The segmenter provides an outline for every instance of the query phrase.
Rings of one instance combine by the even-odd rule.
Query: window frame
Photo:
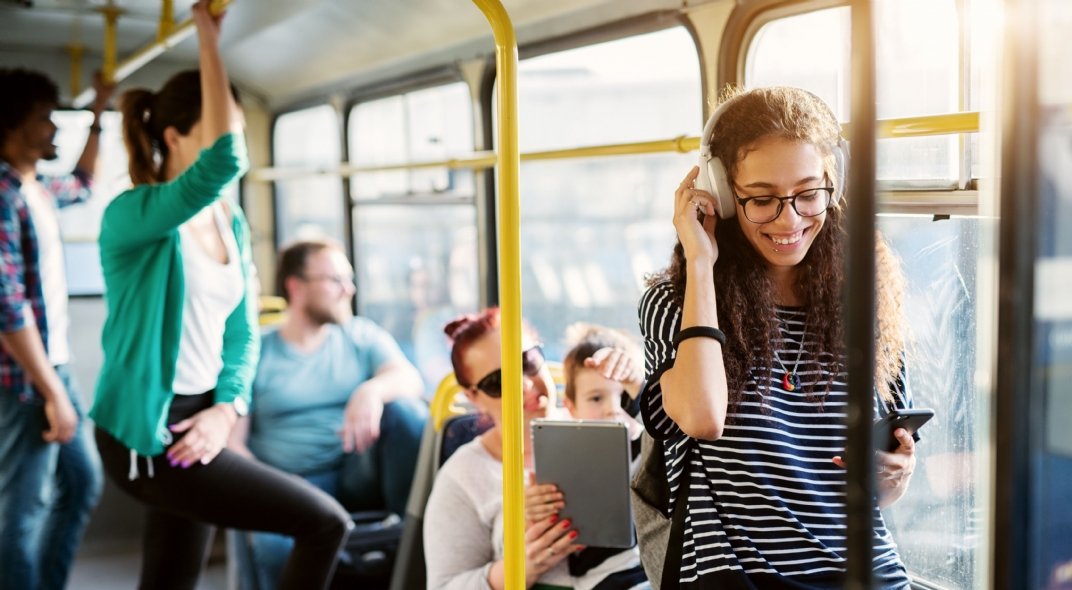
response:
[[[951,185],[943,186],[933,182],[912,180],[880,182],[877,186],[879,191],[876,204],[879,213],[928,213],[936,215],[962,214],[977,215],[981,212],[978,190],[979,178],[971,177],[971,164],[974,153],[971,134],[958,132],[957,181]],[[749,49],[760,29],[773,21],[823,10],[843,7],[852,9],[850,0],[814,0],[799,2],[788,0],[754,0],[735,7],[726,23],[718,53],[717,87],[722,88],[729,84],[743,85]],[[967,34],[970,29],[962,20],[958,32],[958,98],[959,112],[967,112],[971,99],[971,37]],[[968,0],[954,0],[958,16],[964,17]],[[965,197],[972,198],[971,206],[966,206]]]

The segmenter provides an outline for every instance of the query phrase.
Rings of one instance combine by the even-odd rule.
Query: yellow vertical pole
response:
[[[173,0],[162,0],[162,4],[160,18],[158,25],[157,40],[161,42],[171,35],[175,27]]]
[[[521,590],[525,588],[525,562],[523,500],[524,477],[521,360],[521,317],[520,242],[519,155],[517,125],[517,70],[518,56],[515,32],[508,14],[499,0],[473,0],[491,24],[496,44],[498,135],[498,190],[499,286],[502,317],[502,366],[504,382],[502,404],[504,540],[505,548],[505,580],[507,590]]]
[[[120,15],[123,11],[115,6],[110,5],[99,7],[97,10],[103,14],[105,18],[103,61],[101,72],[103,79],[106,83],[113,83],[115,80],[115,75],[117,64],[117,22]]]
[[[84,46],[79,43],[73,43],[65,47],[70,57],[70,96],[77,96],[81,91],[82,84],[81,80],[82,64],[82,58],[84,54]]]

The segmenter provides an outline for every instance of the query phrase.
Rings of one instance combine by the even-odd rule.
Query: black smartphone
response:
[[[874,423],[873,429],[873,440],[877,449],[893,453],[900,445],[899,441],[892,435],[897,428],[904,428],[916,438],[915,434],[919,428],[934,416],[934,411],[930,409],[895,409]]]

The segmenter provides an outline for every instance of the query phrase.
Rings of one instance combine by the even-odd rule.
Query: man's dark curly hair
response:
[[[58,86],[50,79],[41,73],[21,68],[0,68],[0,88],[4,89],[0,94],[0,143],[6,141],[8,133],[22,125],[30,115],[33,109],[40,104],[57,105],[59,97]]]

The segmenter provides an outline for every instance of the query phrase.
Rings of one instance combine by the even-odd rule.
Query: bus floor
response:
[[[139,543],[100,543],[83,545],[75,561],[68,583],[68,588],[79,590],[121,590],[137,588],[141,563],[141,551]],[[210,554],[207,564],[201,574],[196,590],[227,590],[227,562],[223,546],[218,540]]]

